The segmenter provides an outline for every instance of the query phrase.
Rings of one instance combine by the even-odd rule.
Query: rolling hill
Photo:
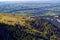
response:
[[[30,16],[26,16],[18,14],[0,14],[0,40],[60,40],[60,26],[56,27],[55,25],[52,25],[49,21],[37,18],[31,18]]]

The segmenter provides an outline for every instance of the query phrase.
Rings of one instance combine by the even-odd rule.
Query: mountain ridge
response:
[[[2,30],[0,31],[0,36],[2,36],[2,38],[4,38],[5,40],[8,40],[9,39],[9,40],[23,40],[26,39],[26,40],[55,40],[56,39],[59,40],[60,38],[59,38],[59,28],[57,27],[57,28],[49,22],[47,20],[39,19],[38,18],[32,18],[27,16],[23,16],[23,15],[17,15],[17,14],[11,15],[11,14],[0,14],[1,15],[0,17],[1,17],[0,19],[0,30]],[[17,18],[17,20],[19,20],[19,21],[15,22],[16,21],[16,19],[14,19],[14,18]],[[1,18],[4,20],[1,22]],[[5,36],[3,35],[5,33],[6,36],[6,39]],[[12,20],[10,20],[11,18]],[[3,31],[2,33],[1,31]],[[12,23],[9,23],[12,22]],[[10,17],[12,17],[10,18]],[[23,20],[23,19],[25,19]],[[19,22],[20,21],[20,23]],[[5,32],[3,33],[3,32]],[[1,17],[2,16],[2,17]],[[13,18],[13,19],[12,18]],[[20,19],[19,19],[20,18]],[[9,19],[9,20],[8,19]],[[18,23],[17,22],[18,22]],[[17,24],[16,24],[17,23]],[[6,34],[7,34],[7,35]],[[3,35],[3,36],[2,35]]]

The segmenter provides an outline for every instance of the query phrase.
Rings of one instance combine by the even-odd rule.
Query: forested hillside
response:
[[[10,15],[12,14],[0,14],[0,40],[60,40],[60,26],[57,27],[51,24],[49,21],[41,19],[36,18],[32,18],[28,16],[26,16],[15,14]]]

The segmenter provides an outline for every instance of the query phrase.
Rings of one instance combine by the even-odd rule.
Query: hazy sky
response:
[[[1,1],[60,1],[58,0],[0,0]]]

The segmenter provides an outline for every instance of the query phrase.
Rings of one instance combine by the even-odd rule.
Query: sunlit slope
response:
[[[60,40],[59,35],[59,30],[60,26],[58,27],[57,27],[53,25],[49,22],[46,20],[36,18],[32,18],[28,16],[24,16],[19,14],[0,14],[0,26],[1,24],[5,26],[3,27],[6,27],[6,31],[4,32],[6,32],[13,38],[10,40],[56,40],[54,39]],[[1,25],[0,27],[2,27]]]
[[[3,23],[11,25],[19,24],[24,25],[24,24],[26,20],[30,20],[30,21],[35,19],[28,17],[30,16],[23,16],[19,14],[0,14],[0,23]]]

